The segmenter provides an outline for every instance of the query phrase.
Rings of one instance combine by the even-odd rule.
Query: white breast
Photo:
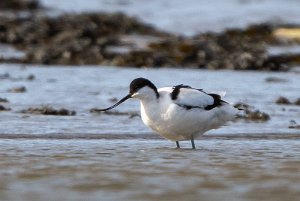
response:
[[[216,128],[222,125],[227,121],[233,119],[237,110],[228,104],[209,110],[201,109],[208,105],[213,104],[213,98],[203,92],[189,89],[181,89],[176,100],[172,100],[170,94],[173,90],[172,86],[158,89],[160,95],[159,99],[155,101],[151,100],[141,100],[141,114],[143,122],[152,129],[161,135],[161,136],[174,141],[181,140],[186,140],[190,139],[192,134],[195,138],[201,135],[208,130]],[[194,106],[198,106],[199,108],[188,110],[179,106],[181,104]]]

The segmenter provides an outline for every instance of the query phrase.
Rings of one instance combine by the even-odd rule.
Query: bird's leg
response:
[[[177,148],[180,148],[179,142],[177,140],[176,142]]]
[[[192,134],[191,139],[192,149],[195,149],[194,138]]]

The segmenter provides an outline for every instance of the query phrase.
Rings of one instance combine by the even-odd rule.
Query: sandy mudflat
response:
[[[32,140],[0,140],[0,200],[59,200],[63,199],[68,200],[216,200],[296,200],[300,195],[300,163],[299,159],[300,147],[300,139],[263,139],[257,140],[242,138],[229,140],[223,139],[205,139],[196,141],[197,150],[191,150],[188,142],[182,144],[183,149],[175,149],[175,144],[165,140],[138,139],[92,140],[46,140],[40,139]]]

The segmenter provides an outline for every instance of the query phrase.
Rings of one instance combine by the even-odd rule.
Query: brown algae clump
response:
[[[300,106],[300,98],[298,98],[295,102],[294,104]]]
[[[283,104],[287,105],[291,104],[291,103],[288,98],[284,97],[280,96],[282,97],[280,97],[276,100],[276,104]]]
[[[25,93],[27,90],[25,86],[20,86],[22,87],[17,87],[10,89],[8,89],[8,92],[17,93]]]
[[[295,102],[291,102],[288,98],[284,97],[280,96],[282,97],[279,97],[276,101],[277,104],[288,105],[294,105],[299,106],[300,104],[300,98],[298,98]]]
[[[38,0],[1,0],[0,3],[0,9],[4,10],[5,9],[18,11],[23,10],[36,10],[41,8],[41,6]]]
[[[59,109],[55,109],[49,106],[41,106],[43,107],[39,107],[35,108],[31,107],[27,109],[21,111],[21,113],[30,114],[34,114],[49,115],[53,115],[68,116],[72,116],[76,115],[76,112],[71,110],[68,110],[64,108]]]
[[[0,102],[5,103],[10,102],[5,98],[1,98],[0,96]]]
[[[66,14],[53,17],[41,16],[37,17],[29,16],[10,18],[6,16],[0,16],[0,43],[10,44],[23,51],[26,55],[13,62],[55,65],[79,65],[96,64],[118,66],[147,67],[173,67],[219,69],[254,70],[262,70],[283,71],[288,70],[291,66],[300,64],[300,53],[273,55],[268,54],[268,47],[274,45],[285,45],[272,33],[278,26],[271,24],[261,24],[249,26],[244,29],[229,29],[219,33],[201,33],[190,37],[177,35],[159,30],[134,18],[121,13],[83,13],[81,14]],[[0,61],[12,62],[1,57]]]
[[[239,114],[237,115],[237,119],[243,119],[247,121],[264,122],[270,120],[270,115],[264,112],[262,112],[247,104],[242,103],[238,103],[233,106],[241,110],[243,110],[244,114]]]
[[[2,105],[0,105],[0,111],[8,111],[12,109],[8,108],[7,108]]]

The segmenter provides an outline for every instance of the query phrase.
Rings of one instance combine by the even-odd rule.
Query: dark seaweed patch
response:
[[[54,109],[53,107],[47,106],[43,106],[41,107],[31,107],[27,109],[21,111],[21,113],[30,114],[50,115],[70,116],[72,116],[76,115],[76,112],[74,111],[63,108],[59,109]]]

